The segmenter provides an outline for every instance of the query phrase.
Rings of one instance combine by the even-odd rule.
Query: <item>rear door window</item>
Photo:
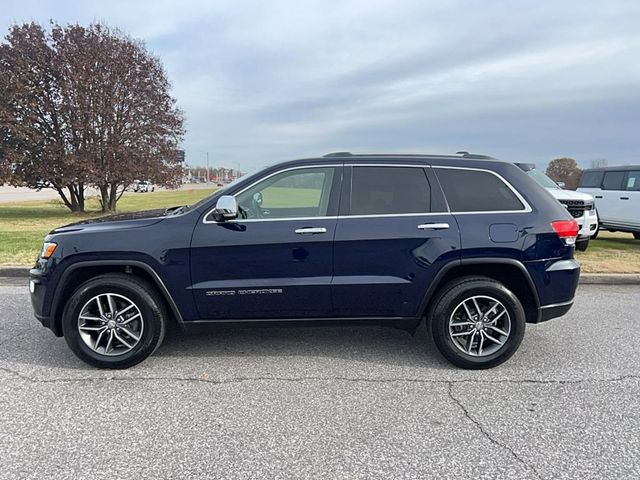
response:
[[[354,166],[352,171],[350,215],[378,215],[424,213],[431,212],[431,188],[424,169],[417,167],[398,167]]]
[[[444,191],[452,213],[463,212],[514,211],[525,211],[525,206],[511,188],[499,177],[487,171],[451,168],[434,168]]]
[[[623,182],[626,172],[622,171],[611,171],[605,173],[602,185],[603,190],[623,190]]]

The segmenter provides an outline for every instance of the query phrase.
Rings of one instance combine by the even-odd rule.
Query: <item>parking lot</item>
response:
[[[188,337],[174,331],[154,357],[127,371],[102,371],[89,368],[71,354],[63,339],[56,338],[33,319],[25,286],[0,286],[0,478],[387,478],[639,478],[640,466],[640,286],[581,285],[575,306],[565,318],[528,327],[522,347],[508,363],[490,371],[457,371],[438,356],[423,328],[414,336],[393,329],[364,328],[227,329]]]

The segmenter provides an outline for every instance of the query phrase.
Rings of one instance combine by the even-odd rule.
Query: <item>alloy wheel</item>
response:
[[[449,319],[449,335],[455,346],[467,355],[481,357],[492,355],[504,346],[511,334],[511,319],[508,311],[502,302],[490,296],[478,295],[463,300],[454,310]]]
[[[93,351],[101,355],[112,356],[122,355],[132,350],[141,340],[144,328],[144,321],[139,307],[130,299],[123,295],[114,293],[104,293],[95,296],[85,303],[78,317],[78,329],[80,336],[86,345]]]

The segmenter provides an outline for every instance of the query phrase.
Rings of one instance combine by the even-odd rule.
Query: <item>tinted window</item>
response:
[[[501,211],[512,211],[523,210],[524,206],[514,193],[502,180],[492,173],[481,171],[458,169],[450,169],[438,168],[436,172],[452,212]]]
[[[600,188],[602,181],[603,172],[587,172],[589,171],[583,173],[580,182],[579,186],[587,188]]]
[[[602,188],[606,190],[622,190],[622,184],[625,173],[624,171],[612,171],[610,172],[605,172],[603,181]]]
[[[640,191],[640,171],[631,171],[628,176],[627,178],[626,185],[626,189],[630,191]]]
[[[285,171],[267,178],[237,195],[241,216],[245,218],[286,218],[326,216],[335,169],[330,167],[322,168],[307,168]]]
[[[355,166],[352,173],[351,210],[352,215],[419,213],[431,212],[431,192],[429,183],[423,168],[401,167],[359,167]]]

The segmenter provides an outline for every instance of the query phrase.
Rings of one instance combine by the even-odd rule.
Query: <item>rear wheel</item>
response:
[[[521,303],[515,295],[503,284],[487,277],[466,277],[452,282],[445,286],[437,300],[431,316],[431,328],[435,344],[444,357],[457,366],[469,369],[482,369],[494,367],[506,361],[515,353],[523,338],[525,327],[525,314]]]
[[[163,340],[166,329],[166,311],[163,300],[152,286],[146,282],[130,275],[114,274],[106,274],[94,278],[84,283],[76,290],[67,303],[63,312],[62,324],[63,334],[67,343],[71,349],[80,359],[89,364],[101,368],[121,369],[130,367],[142,361],[157,349]]]

